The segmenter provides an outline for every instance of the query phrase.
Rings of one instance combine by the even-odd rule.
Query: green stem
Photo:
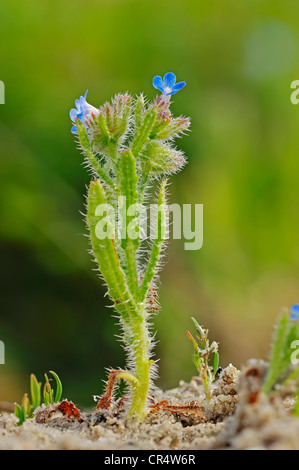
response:
[[[85,148],[84,151],[87,158],[89,162],[95,171],[102,180],[109,186],[114,189],[115,189],[115,184],[114,182],[102,167],[93,153],[89,150]]]
[[[135,245],[132,240],[128,240],[125,250],[127,280],[130,291],[133,297],[138,301],[138,288],[139,290],[138,281],[137,263],[136,256],[136,249]]]
[[[78,134],[79,140],[85,155],[91,166],[101,179],[103,181],[109,186],[115,190],[115,184],[108,174],[103,168],[97,158],[92,151],[90,145],[87,132],[83,124],[76,118],[76,123]]]
[[[149,357],[149,351],[151,342],[149,336],[145,319],[137,324],[134,325],[133,332],[133,343],[132,347],[133,351],[135,366],[134,375],[138,381],[132,384],[132,397],[130,406],[127,417],[137,416],[141,423],[147,415],[147,401],[150,384],[150,369],[153,362]]]

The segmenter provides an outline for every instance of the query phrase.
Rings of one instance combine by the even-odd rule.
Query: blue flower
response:
[[[291,320],[295,320],[299,321],[299,304],[294,304],[291,308],[290,310],[291,314],[290,316]]]
[[[161,91],[164,95],[169,96],[176,93],[183,88],[186,84],[187,83],[183,82],[176,83],[176,77],[173,73],[169,72],[164,75],[163,81],[160,76],[155,76],[153,79],[153,86],[157,89]]]
[[[85,119],[87,115],[92,114],[96,114],[96,115],[100,112],[96,108],[89,104],[86,100],[86,98],[88,90],[86,90],[85,94],[75,101],[76,109],[72,108],[70,112],[70,117],[73,123],[77,117],[85,126],[86,127]],[[78,133],[76,125],[73,125],[71,131],[74,135]]]

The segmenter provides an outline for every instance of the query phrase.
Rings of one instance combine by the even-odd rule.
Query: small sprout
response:
[[[35,410],[40,406],[41,402],[41,383],[39,382],[34,374],[30,374],[30,384],[31,404],[27,393],[25,393],[22,400],[21,405],[15,403],[14,408],[14,414],[19,420],[17,424],[20,426],[22,424],[28,419],[32,418]],[[50,382],[48,378],[47,374],[45,374],[45,383],[43,389],[43,403],[47,406],[50,404],[56,403],[61,400],[62,390],[62,384],[58,376],[54,371],[50,371],[54,378],[56,382],[56,387],[55,400],[54,397],[54,392],[50,385]]]
[[[47,405],[59,402],[61,398],[62,392],[62,384],[58,376],[54,371],[50,371],[50,372],[53,376],[56,382],[56,388],[55,399],[54,396],[54,390],[51,388],[50,381],[48,378],[47,374],[43,374],[45,375],[45,383],[43,392],[44,402]]]
[[[21,407],[20,405],[15,403],[14,408],[14,412],[15,416],[19,419],[19,422],[16,424],[20,425],[23,424],[23,423],[26,419],[26,413],[25,409],[23,405]]]
[[[276,326],[272,345],[268,371],[264,380],[263,391],[268,394],[273,390],[278,383],[284,384],[291,380],[298,379],[299,375],[299,370],[298,366],[294,368],[294,364],[292,364],[292,355],[294,352],[294,346],[299,339],[299,335],[298,310],[297,306],[293,306],[289,311],[282,312],[278,319]]]
[[[41,383],[37,381],[37,379],[35,375],[33,374],[31,374],[30,379],[30,391],[31,395],[32,405],[33,410],[35,410],[39,405],[40,407],[41,393]]]
[[[47,406],[53,403],[53,395],[49,380],[47,374],[44,374],[45,378],[45,382],[43,392],[43,400],[46,405]]]
[[[209,402],[211,395],[211,385],[215,379],[219,364],[218,342],[213,341],[210,346],[208,336],[208,330],[203,329],[193,317],[192,320],[198,334],[197,336],[198,342],[197,342],[189,331],[186,332],[187,336],[193,344],[194,351],[193,354],[193,362],[198,371],[200,377],[204,385],[207,402]],[[214,355],[213,362],[213,366],[209,366],[209,359],[212,353]]]
[[[278,385],[283,386],[292,381],[298,386],[299,378],[298,354],[299,336],[299,304],[295,304],[287,311],[282,312],[278,319],[272,344],[269,366],[263,385],[263,391],[268,394],[274,390]],[[299,418],[299,389],[297,389],[295,404],[293,410],[293,414]]]
[[[60,401],[62,396],[62,385],[61,381],[59,377],[54,371],[50,371],[50,372],[53,376],[56,382],[56,389],[55,400],[54,402],[56,403]]]
[[[28,416],[31,414],[32,407],[31,407],[27,392],[25,393],[23,397],[21,405],[24,409],[25,415]]]

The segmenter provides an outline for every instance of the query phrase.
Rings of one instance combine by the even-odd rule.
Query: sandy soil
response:
[[[74,411],[66,401],[59,406],[41,407],[36,410],[34,418],[25,422],[22,426],[16,426],[17,421],[13,414],[7,413],[0,414],[0,449],[82,449],[127,450],[145,449],[152,450],[241,449],[299,449],[299,419],[291,415],[294,402],[291,388],[283,394],[278,392],[269,397],[261,393],[262,378],[267,366],[261,361],[251,361],[241,372],[230,365],[220,373],[219,378],[213,386],[213,391],[210,403],[206,404],[202,385],[199,379],[194,377],[189,383],[181,382],[177,388],[163,392],[157,388],[152,398],[151,411],[142,425],[135,422],[126,423],[120,411],[120,403],[114,403],[110,410],[95,410],[90,413]]]

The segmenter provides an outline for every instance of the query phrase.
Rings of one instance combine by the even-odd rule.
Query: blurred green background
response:
[[[191,315],[210,330],[211,339],[219,340],[221,365],[232,363],[238,367],[251,357],[267,357],[274,322],[281,307],[298,302],[299,262],[298,232],[299,107],[290,103],[290,83],[299,77],[299,3],[294,1],[184,0],[84,0],[2,0],[0,8],[0,78],[6,86],[5,105],[0,106],[1,169],[0,196],[1,305],[0,336],[6,347],[6,364],[0,366],[0,400],[19,401],[28,387],[29,373],[34,371],[41,380],[43,372],[53,369],[60,375],[64,385],[64,395],[84,407],[93,407],[92,395],[101,393],[105,367],[124,366],[124,351],[113,335],[119,332],[103,297],[105,291],[97,277],[88,250],[85,225],[80,211],[84,211],[84,195],[89,176],[81,164],[81,155],[75,148],[68,114],[76,98],[89,89],[89,102],[98,107],[118,91],[128,91],[134,95],[143,91],[151,100],[156,94],[151,82],[154,75],[172,71],[188,86],[174,97],[173,113],[192,116],[192,133],[177,143],[187,154],[189,162],[183,172],[171,178],[171,202],[204,204],[204,245],[200,251],[184,251],[184,240],[169,242],[167,262],[161,276],[160,299],[162,310],[154,319],[157,338],[156,357],[160,358],[158,384],[163,388],[176,386],[180,379],[188,380],[196,373],[191,360],[192,347],[185,334],[186,329],[192,329]]]

